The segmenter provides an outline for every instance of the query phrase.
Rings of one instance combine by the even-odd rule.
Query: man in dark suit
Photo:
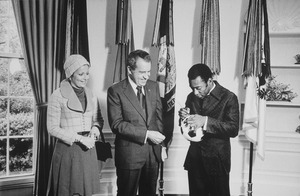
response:
[[[130,53],[127,61],[128,77],[108,89],[107,99],[108,115],[109,123],[113,133],[116,134],[115,143],[115,161],[117,177],[117,185],[118,187],[117,196],[136,196],[138,189],[141,196],[156,196],[156,187],[159,167],[158,166],[161,161],[161,144],[165,138],[163,134],[162,113],[162,105],[157,82],[149,80],[151,68],[151,60],[150,55],[146,52],[141,50],[137,50]]]
[[[203,135],[200,142],[191,141],[184,165],[184,167],[188,172],[189,186],[190,196],[230,196],[229,180],[229,176],[231,160],[231,155],[230,138],[238,136],[239,126],[239,105],[236,95],[220,85],[218,82],[213,80],[213,75],[209,67],[204,64],[195,64],[190,69],[188,73],[189,83],[192,91],[188,96],[186,102],[186,108],[180,108],[179,113],[180,119],[187,119],[185,123],[193,129],[197,130],[202,127]]]

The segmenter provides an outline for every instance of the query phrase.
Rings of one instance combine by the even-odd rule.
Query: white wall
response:
[[[116,5],[117,0],[88,0],[88,22],[91,70],[91,77],[89,85],[96,93],[99,99],[105,120],[105,130],[109,141],[113,144],[114,135],[111,134],[107,120],[106,107],[106,92],[108,88],[112,83],[114,64],[116,54],[115,35]],[[217,81],[238,95],[240,102],[244,101],[244,92],[240,75],[242,70],[243,20],[248,4],[248,0],[220,0],[221,36],[221,73]],[[177,75],[176,102],[176,110],[185,103],[186,96],[190,91],[188,84],[187,73],[189,68],[194,64],[199,62],[199,27],[201,4],[201,0],[174,0],[174,26],[175,48]],[[156,65],[157,49],[150,46],[151,44],[156,6],[157,1],[151,0],[132,0],[132,6],[133,28],[136,49],[143,49],[151,53],[153,64],[152,79],[155,79]],[[272,169],[264,173],[265,168],[272,168],[273,161],[280,161],[275,150],[265,153],[271,155],[263,162],[255,158],[254,167],[257,171],[254,170],[254,183],[253,187],[254,195],[261,196],[275,195],[282,196],[282,191],[289,190],[293,190],[284,195],[292,195],[299,196],[300,192],[295,189],[295,183],[300,182],[299,178],[300,172],[289,178],[293,183],[280,186],[280,187],[275,184],[281,184],[280,178],[286,175],[277,173],[276,178],[271,177]],[[176,127],[174,134],[174,140],[170,148],[169,157],[165,164],[165,194],[188,194],[187,176],[182,166],[188,146],[188,142],[184,141]],[[242,195],[246,195],[248,176],[249,150],[249,145],[242,133],[237,137],[232,140],[232,161],[231,184],[231,194],[235,196]],[[116,190],[114,167],[113,159],[106,164],[102,174],[101,185],[102,195],[114,195]],[[277,141],[280,142],[280,136],[273,135],[269,140],[272,148]],[[274,179],[266,187],[273,190],[272,192],[263,188],[269,179]],[[286,147],[289,143],[284,141],[280,143]],[[274,170],[282,171],[281,166]],[[294,144],[299,144],[299,140],[294,141]],[[292,171],[298,170],[294,166]],[[263,181],[258,179],[263,177]],[[275,188],[279,187],[280,191]],[[289,185],[292,189],[288,189]]]
[[[88,23],[91,69],[91,77],[89,85],[97,94],[101,100],[102,108],[106,110],[106,91],[112,83],[113,73],[115,63],[116,49],[115,40],[116,0],[88,0]],[[189,68],[194,64],[199,62],[199,29],[200,13],[199,13],[201,1],[193,0],[174,0],[174,26],[175,48],[177,75],[177,89],[176,101],[184,105],[186,97],[190,90],[188,84],[187,73]],[[220,1],[221,33],[221,67],[222,71],[218,79],[221,84],[234,92],[240,97],[239,84],[241,69],[241,52],[242,52],[240,39],[241,35],[241,17],[243,14],[242,6],[245,7],[245,1],[235,0]],[[150,53],[154,62],[151,78],[155,80],[157,49],[151,46],[151,44],[157,1],[149,0],[132,0],[133,29],[136,49],[144,49]],[[107,122],[104,127],[108,128]]]

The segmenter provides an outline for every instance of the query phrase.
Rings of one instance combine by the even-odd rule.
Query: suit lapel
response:
[[[147,118],[147,124],[149,124],[151,119],[152,110],[151,101],[151,94],[152,96],[151,90],[146,83],[145,87],[145,91],[146,105]]]
[[[223,94],[221,90],[220,85],[216,82],[215,81],[216,86],[215,87],[210,94],[211,95],[206,96],[203,100],[203,110],[205,113],[205,115],[209,115],[209,112],[212,112],[214,108],[215,110],[217,103],[218,105],[220,101],[223,101],[219,98],[222,97],[222,93]]]
[[[84,112],[81,104],[77,96],[72,88],[72,87],[69,82],[66,79],[62,81],[60,85],[60,89],[61,93],[64,98],[68,99],[67,105],[70,109],[81,112]],[[89,101],[88,102],[89,104]]]
[[[124,84],[124,94],[127,98],[128,100],[139,114],[142,116],[146,123],[146,115],[143,110],[140,106],[140,104],[137,97],[128,80],[127,78]],[[147,97],[146,100],[147,102]]]

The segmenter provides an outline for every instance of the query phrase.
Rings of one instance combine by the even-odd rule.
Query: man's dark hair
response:
[[[212,78],[213,76],[213,75],[210,68],[207,65],[199,63],[200,64],[196,64],[192,66],[189,70],[188,75],[189,80],[193,80],[197,78],[199,75],[205,83],[206,82],[207,82],[209,78]]]
[[[151,58],[149,54],[145,51],[141,50],[134,50],[136,51],[132,51],[128,56],[127,61],[127,66],[129,66],[131,70],[135,70],[137,66],[136,67],[136,62],[138,58],[141,58],[147,62],[151,62]]]

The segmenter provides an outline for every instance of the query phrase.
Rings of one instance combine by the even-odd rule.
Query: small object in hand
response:
[[[189,126],[187,122],[186,123],[187,119],[191,116],[186,117],[184,120],[181,121],[181,130],[183,136],[185,136],[183,137],[189,141],[196,142],[197,142],[201,141],[202,135],[203,137],[203,132],[201,127],[197,129],[194,128],[196,127],[193,127]]]
[[[191,126],[189,130],[188,135],[191,137],[195,137],[196,136],[195,127]]]
[[[190,108],[186,107],[185,106],[185,110],[186,110],[189,115],[190,113]]]
[[[191,137],[195,137],[196,135],[195,131],[194,130],[190,130],[188,133],[189,136]]]

